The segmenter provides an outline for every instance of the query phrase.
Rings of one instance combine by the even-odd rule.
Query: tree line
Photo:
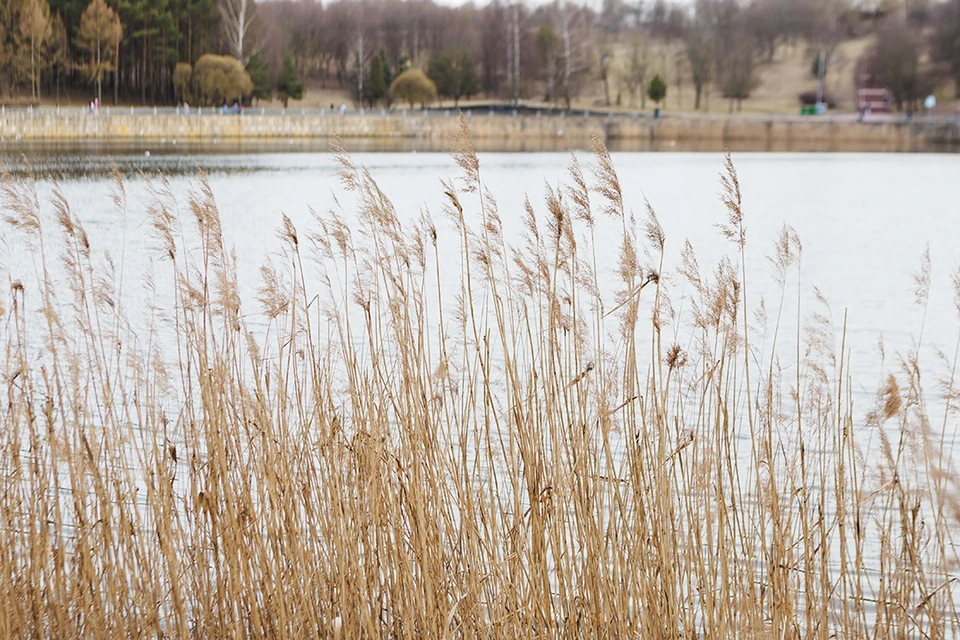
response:
[[[480,96],[500,101],[542,100],[567,107],[590,85],[602,87],[602,102],[645,106],[655,71],[663,83],[672,68],[672,82],[690,82],[698,109],[710,87],[737,108],[757,86],[759,67],[773,59],[781,46],[806,46],[817,71],[830,72],[833,51],[846,39],[876,32],[876,44],[867,56],[871,72],[890,89],[898,106],[907,108],[935,83],[951,78],[960,92],[960,0],[929,4],[921,0],[887,0],[869,6],[846,0],[698,0],[693,6],[661,0],[604,0],[599,8],[566,0],[535,6],[501,0],[455,7],[428,0],[339,0],[324,4],[310,0],[282,0],[258,3],[253,0],[5,0],[0,7],[0,100],[54,101],[66,94],[144,104],[209,103],[277,97],[284,102],[302,97],[306,86],[342,91],[357,105],[422,104]],[[665,44],[675,58],[662,58]]]

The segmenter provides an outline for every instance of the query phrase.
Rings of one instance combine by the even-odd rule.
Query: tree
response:
[[[127,73],[136,77],[134,86],[139,89],[142,103],[156,102],[158,88],[162,97],[169,97],[168,91],[173,86],[169,79],[172,66],[167,59],[172,52],[166,42],[175,40],[178,36],[173,15],[173,4],[178,0],[111,0],[120,12],[122,21],[130,30],[125,59],[128,63]],[[117,99],[120,67],[118,63],[114,67],[114,99]],[[117,50],[115,57],[118,62],[120,58]]]
[[[391,67],[384,50],[382,48],[379,55],[383,65],[383,73],[384,93],[383,97],[387,98],[389,94],[388,90],[395,76],[394,70]],[[397,73],[401,73],[406,68],[397,70]],[[400,61],[398,61],[398,68],[399,68]],[[405,58],[402,55],[401,60]]]
[[[382,100],[386,94],[388,86],[384,74],[384,68],[388,67],[384,62],[382,55],[378,53],[371,61],[368,75],[368,79],[365,85],[367,102],[372,107]]]
[[[690,69],[691,78],[695,89],[695,110],[700,110],[702,92],[705,85],[710,81],[712,68],[714,64],[714,48],[712,39],[709,32],[704,26],[697,24],[688,29],[684,38],[684,50]]]
[[[520,97],[521,69],[521,23],[520,4],[519,0],[514,0],[510,20],[510,36],[508,39],[508,51],[509,63],[507,68],[508,84],[510,84],[512,91],[512,102],[515,106],[519,103]]]
[[[395,79],[390,88],[390,92],[396,99],[408,102],[412,109],[417,102],[424,106],[429,103],[437,99],[438,92],[435,83],[421,71],[417,69],[408,69],[402,73]]]
[[[57,105],[60,100],[61,78],[63,71],[69,67],[70,61],[68,47],[68,37],[65,25],[59,14],[54,14],[51,20],[51,36],[48,42],[46,56],[46,68],[55,71],[55,88]]]
[[[10,75],[8,71],[10,63],[10,48],[7,43],[6,12],[11,11],[11,8],[5,5],[0,5],[0,98],[10,91]]]
[[[738,111],[742,108],[742,100],[748,97],[757,84],[753,45],[748,41],[741,39],[726,50],[720,70],[720,82],[723,97],[730,99],[730,112],[732,112],[735,103]]]
[[[457,57],[455,69],[456,81],[456,91],[454,95],[456,105],[461,97],[470,97],[479,91],[479,81],[474,62],[468,51],[464,50]]]
[[[97,84],[97,100],[102,100],[102,82],[103,74],[114,69],[117,48],[123,36],[123,28],[118,14],[106,4],[105,0],[92,0],[82,14],[77,43],[79,47],[89,52],[91,58],[86,72],[91,81]]]
[[[612,60],[612,54],[605,52],[600,56],[599,67],[600,78],[603,84],[604,90],[604,103],[606,107],[611,105],[609,85],[610,72]]]
[[[550,102],[553,99],[554,89],[557,73],[557,53],[559,45],[559,39],[554,30],[548,25],[541,25],[536,32],[536,37],[537,49],[540,59],[540,63],[544,69],[545,91],[544,101]]]
[[[620,32],[629,13],[629,6],[622,0],[603,0],[598,22],[600,29],[609,34],[615,35]]]
[[[250,56],[246,69],[250,76],[253,86],[251,97],[257,100],[270,100],[273,94],[271,73],[269,67],[256,53]]]
[[[631,52],[631,56],[627,65],[621,72],[621,82],[626,86],[630,107],[636,107],[638,95],[643,109],[645,106],[646,94],[643,90],[646,82],[646,77],[648,70],[648,50],[645,42],[642,48],[638,41],[633,43]]]
[[[221,56],[210,54],[204,54],[197,62],[194,73],[197,84],[202,95],[206,97],[209,104],[218,104],[227,99],[244,95],[249,95],[253,89],[253,84],[249,75],[237,59],[230,56]]]
[[[931,52],[933,60],[942,65],[944,70],[953,80],[955,84],[955,95],[960,98],[960,0],[950,0],[938,7],[936,18],[933,24],[931,42]]]
[[[224,33],[230,53],[245,66],[249,60],[249,56],[257,51],[252,51],[248,44],[248,34],[256,16],[256,5],[254,0],[219,0],[219,8]]]
[[[578,91],[581,77],[588,67],[583,54],[584,47],[581,39],[579,26],[585,21],[585,9],[579,9],[572,7],[569,0],[560,0],[556,8],[557,29],[560,39],[560,90],[567,109],[571,107],[572,98]]]
[[[507,65],[506,54],[508,46],[506,39],[507,33],[507,23],[506,12],[498,0],[493,0],[483,10],[483,16],[481,30],[480,60],[482,73],[481,78],[482,89],[488,96],[497,93],[501,85],[501,68]]]
[[[190,88],[193,78],[193,71],[192,66],[188,63],[178,63],[175,67],[173,74],[174,89],[177,100],[182,101],[190,102],[192,98]]]
[[[278,97],[283,103],[285,109],[290,99],[298,100],[303,98],[305,94],[305,84],[301,81],[294,64],[291,56],[287,53],[283,59],[283,68],[278,79],[277,90]]]
[[[427,76],[434,84],[437,92],[440,98],[449,97],[454,97],[458,90],[458,84],[453,62],[449,54],[443,52],[439,52],[432,55],[429,60],[427,68]]]
[[[29,43],[29,61],[31,88],[31,97],[38,100],[40,96],[40,72],[44,65],[42,59],[45,52],[47,42],[52,34],[52,29],[49,6],[46,0],[23,0],[20,15],[20,31],[25,41]]]
[[[884,84],[890,93],[898,110],[912,109],[916,101],[921,98],[927,87],[921,72],[920,63],[921,50],[920,43],[910,27],[895,19],[886,24],[878,33],[877,42],[871,53],[872,58],[871,69]]]
[[[652,79],[647,90],[647,96],[659,107],[659,103],[666,97],[667,91],[667,86],[664,80],[660,76],[658,73]]]
[[[766,62],[772,62],[775,56],[778,45],[788,30],[787,19],[785,8],[788,3],[783,0],[754,0],[746,8],[743,16],[746,28],[757,44],[758,50],[762,55]]]

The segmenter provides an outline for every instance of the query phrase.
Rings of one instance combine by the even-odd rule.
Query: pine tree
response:
[[[258,55],[254,54],[250,58],[246,67],[253,84],[253,90],[252,97],[258,100],[270,100],[272,97],[272,80],[269,68]]]
[[[92,0],[81,16],[81,22],[78,36],[77,45],[90,53],[91,59],[87,72],[91,80],[96,83],[98,100],[102,100],[102,79],[104,73],[114,68],[115,59],[111,60],[114,56],[123,34],[122,24],[117,13],[106,4],[105,0]]]
[[[659,106],[659,104],[666,96],[667,90],[667,86],[664,80],[657,73],[651,81],[647,91],[647,96],[655,103]]]
[[[40,96],[40,72],[44,65],[43,61],[47,43],[52,34],[52,26],[50,16],[50,8],[46,0],[24,0],[21,10],[19,27],[24,42],[29,44],[29,72],[31,87],[31,97],[38,100]]]
[[[68,47],[68,31],[60,15],[55,13],[51,19],[51,36],[47,44],[46,67],[54,71],[55,75],[55,87],[57,104],[59,105],[62,75],[64,71],[70,68],[71,62]]]
[[[440,97],[454,97],[458,92],[458,81],[453,62],[448,54],[443,52],[433,54],[429,61],[426,75],[435,84],[437,92]]]
[[[464,50],[459,54],[456,64],[457,90],[454,96],[456,105],[461,97],[469,97],[475,94],[479,91],[479,80],[476,71],[476,66],[468,51]]]
[[[292,56],[285,54],[283,60],[283,69],[278,80],[277,93],[282,102],[287,109],[289,99],[293,99],[297,100],[302,99],[305,93],[305,87],[304,83],[300,81],[299,76],[295,67]]]
[[[365,87],[366,99],[370,106],[374,106],[383,98],[387,91],[387,86],[384,76],[384,67],[386,66],[383,61],[382,56],[378,54],[374,56],[371,62],[368,74],[368,79]]]

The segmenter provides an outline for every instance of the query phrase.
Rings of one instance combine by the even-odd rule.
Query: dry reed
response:
[[[649,204],[639,225],[627,211],[612,158],[598,142],[592,185],[575,159],[567,186],[548,190],[544,213],[526,204],[524,245],[510,247],[465,126],[455,154],[462,178],[443,185],[455,238],[444,237],[427,215],[405,224],[369,173],[340,151],[341,182],[359,203],[355,225],[335,206],[307,232],[282,219],[279,254],[262,267],[256,315],[240,300],[235,257],[224,245],[218,208],[204,176],[182,216],[168,184],[156,183],[149,213],[157,256],[172,287],[171,304],[150,310],[146,323],[125,316],[122,266],[102,268],[79,219],[55,190],[56,228],[45,228],[34,182],[6,179],[2,190],[5,236],[25,245],[39,273],[32,289],[11,272],[1,301],[3,406],[0,410],[0,637],[590,637],[641,638],[948,637],[960,632],[955,596],[960,485],[941,434],[955,427],[955,353],[940,389],[947,407],[939,433],[931,427],[923,384],[929,379],[914,355],[881,379],[875,410],[863,422],[854,414],[844,338],[821,312],[796,339],[795,363],[782,367],[777,342],[791,273],[800,273],[802,246],[794,231],[785,227],[770,258],[782,293],[773,317],[746,297],[744,210],[735,168],[728,156],[720,187],[729,218],[718,227],[736,251],[706,273],[687,242],[679,271],[663,274],[666,238]],[[622,226],[615,301],[603,300],[593,229],[604,216]],[[460,274],[442,271],[438,242],[459,243]],[[751,317],[774,337],[761,354],[755,347]],[[928,256],[917,278],[917,302],[927,304]],[[865,455],[863,434],[876,434],[881,455]],[[113,204],[126,208],[123,180],[117,175]],[[797,326],[807,313],[797,293]],[[684,295],[683,314],[670,300]]]

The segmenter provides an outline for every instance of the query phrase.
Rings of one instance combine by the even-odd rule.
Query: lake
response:
[[[804,319],[815,311],[814,288],[829,304],[839,343],[844,313],[848,313],[848,338],[854,382],[872,390],[881,375],[877,345],[882,336],[888,354],[909,349],[923,322],[925,343],[952,353],[959,327],[949,276],[960,260],[960,155],[846,154],[770,154],[738,153],[733,156],[744,194],[747,272],[753,303],[763,296],[769,308],[779,297],[767,258],[784,223],[793,226],[803,244],[801,287]],[[55,179],[85,226],[95,248],[123,254],[134,272],[150,254],[144,215],[150,196],[146,178],[155,181],[162,172],[184,205],[201,169],[207,174],[221,213],[227,242],[240,256],[238,272],[248,300],[257,286],[261,261],[279,246],[274,234],[284,213],[303,231],[313,225],[310,209],[326,213],[337,195],[348,217],[356,215],[335,174],[339,166],[329,153],[189,154],[136,152],[112,156],[35,154],[29,158],[41,180],[41,197],[47,197]],[[720,153],[613,153],[627,207],[642,219],[645,197],[656,211],[667,237],[664,275],[674,272],[685,241],[690,240],[705,273],[733,246],[721,238],[715,226],[726,214],[719,197]],[[459,270],[459,255],[452,228],[440,215],[445,201],[440,179],[456,177],[459,169],[447,153],[355,153],[355,162],[367,166],[402,218],[412,221],[424,210],[436,217],[442,255]],[[481,153],[481,177],[497,199],[507,241],[521,242],[520,212],[526,195],[542,213],[545,189],[566,179],[571,156],[564,153]],[[600,273],[610,277],[618,254],[620,225],[600,224],[597,237]],[[913,303],[913,276],[928,245],[932,264],[932,288],[927,314]],[[114,161],[125,175],[128,207],[126,225],[110,203],[110,167]],[[24,176],[23,164],[8,154],[4,160],[16,176]],[[788,284],[787,300],[796,299],[796,280]],[[589,153],[577,154],[585,168],[593,161]],[[797,332],[787,313],[785,335]],[[4,247],[7,261],[16,252]]]

